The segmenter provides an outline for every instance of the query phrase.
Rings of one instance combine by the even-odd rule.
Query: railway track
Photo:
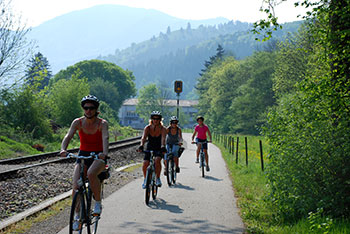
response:
[[[18,172],[21,171],[32,168],[54,163],[58,163],[68,161],[74,159],[63,158],[58,156],[60,151],[56,151],[52,152],[41,154],[26,156],[9,159],[0,160],[0,181],[3,181],[9,178],[15,177]],[[131,147],[139,144],[141,136],[126,139],[115,142],[111,142],[109,145],[109,150],[114,151],[120,149]],[[79,148],[74,148],[74,149],[67,150],[72,153],[78,152]],[[9,166],[12,169],[8,169]]]

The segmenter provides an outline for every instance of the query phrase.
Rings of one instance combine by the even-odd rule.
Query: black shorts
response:
[[[206,142],[202,144],[203,149],[208,149],[208,144],[206,139],[203,140],[203,139],[196,138],[196,142]]]
[[[144,160],[150,161],[151,156],[151,152],[147,152],[148,150],[145,152],[144,153]],[[155,153],[157,157],[161,157],[162,158],[164,157],[163,153],[159,150],[154,150]]]
[[[93,152],[96,154],[102,153],[98,151],[95,152],[95,151],[85,151],[79,150],[78,155],[83,156],[91,156],[89,155]],[[85,167],[88,168],[91,166],[94,160],[95,159],[85,159],[84,162]],[[81,164],[81,159],[77,159],[76,162],[77,163]],[[104,160],[104,161],[107,166],[107,159]]]

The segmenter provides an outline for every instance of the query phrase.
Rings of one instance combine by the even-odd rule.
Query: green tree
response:
[[[28,133],[34,138],[39,138],[41,137],[50,138],[52,133],[50,124],[49,120],[45,114],[45,106],[41,105],[41,102],[38,101],[33,94],[31,89],[26,86],[23,90],[16,90],[6,95],[3,100],[6,104],[3,105],[3,117],[7,125],[11,126],[14,129]]]
[[[44,57],[39,51],[34,57],[30,59],[29,63],[30,63],[27,67],[25,78],[24,77],[26,84],[33,86],[34,84],[38,85],[38,89],[42,89],[46,86],[47,86],[52,76],[52,73],[50,69],[50,66],[46,57]]]
[[[169,94],[170,93],[165,90],[160,88],[155,84],[149,84],[140,89],[138,99],[138,103],[136,107],[136,111],[139,116],[144,119],[145,123],[148,123],[148,121],[150,117],[151,112],[156,110],[161,112],[165,122],[169,119],[171,114],[170,109],[168,104]]]
[[[77,71],[81,71],[81,77],[86,77],[91,89],[91,94],[95,95],[108,104],[113,109],[118,112],[124,100],[133,96],[136,94],[136,90],[134,81],[135,79],[131,71],[126,71],[114,64],[109,62],[98,60],[90,60],[84,61],[78,63],[73,66],[67,67],[67,69],[63,70],[56,74],[53,80],[53,83],[59,81],[57,80],[65,79],[69,80]]]
[[[88,95],[90,91],[90,87],[88,83],[86,78],[79,78],[83,76],[78,72],[73,75],[71,79],[67,80],[63,79],[59,80],[53,84],[49,91],[48,97],[47,97],[51,110],[50,112],[53,119],[56,123],[62,126],[69,126],[73,119],[82,116],[83,112],[80,103],[82,97]]]
[[[349,185],[350,171],[350,133],[350,111],[349,93],[350,85],[349,78],[350,34],[349,30],[350,18],[350,2],[333,0],[313,2],[305,0],[300,5],[314,8],[307,13],[307,25],[308,37],[306,37],[308,46],[302,46],[309,54],[306,58],[306,69],[305,76],[301,79],[296,75],[297,85],[294,91],[281,92],[281,96],[276,107],[271,110],[265,132],[271,145],[270,160],[268,171],[269,184],[272,190],[271,197],[280,211],[280,217],[290,220],[296,220],[319,208],[324,209],[324,214],[335,217],[350,218],[350,189]],[[277,19],[272,14],[268,21],[260,21],[265,28],[271,24],[278,27]],[[288,80],[287,73],[280,72],[277,80]]]

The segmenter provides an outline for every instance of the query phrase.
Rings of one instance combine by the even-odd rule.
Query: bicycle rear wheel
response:
[[[176,172],[174,159],[172,159],[171,164],[171,170],[170,168],[171,175],[171,180],[174,185],[175,185],[176,181]]]
[[[151,185],[152,169],[150,168],[148,168],[146,174],[146,181],[145,198],[145,202],[148,206],[149,203],[151,190],[151,188],[152,190]]]
[[[84,194],[80,191],[79,191],[75,193],[75,194],[72,201],[70,217],[69,224],[69,234],[77,233],[82,234],[84,225],[85,223],[87,228],[87,233],[90,234],[90,225],[88,220],[86,207],[85,204]],[[73,230],[73,224],[76,219],[76,217],[79,222],[79,229],[77,230]]]

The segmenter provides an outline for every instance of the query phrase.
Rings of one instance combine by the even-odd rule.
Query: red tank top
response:
[[[95,134],[88,134],[84,132],[82,128],[79,131],[80,143],[80,150],[84,151],[88,151],[92,152],[96,151],[103,151],[102,135],[102,131],[100,129],[100,125],[102,121],[103,120],[99,119],[98,128]],[[82,121],[80,118],[80,126],[82,127]]]

